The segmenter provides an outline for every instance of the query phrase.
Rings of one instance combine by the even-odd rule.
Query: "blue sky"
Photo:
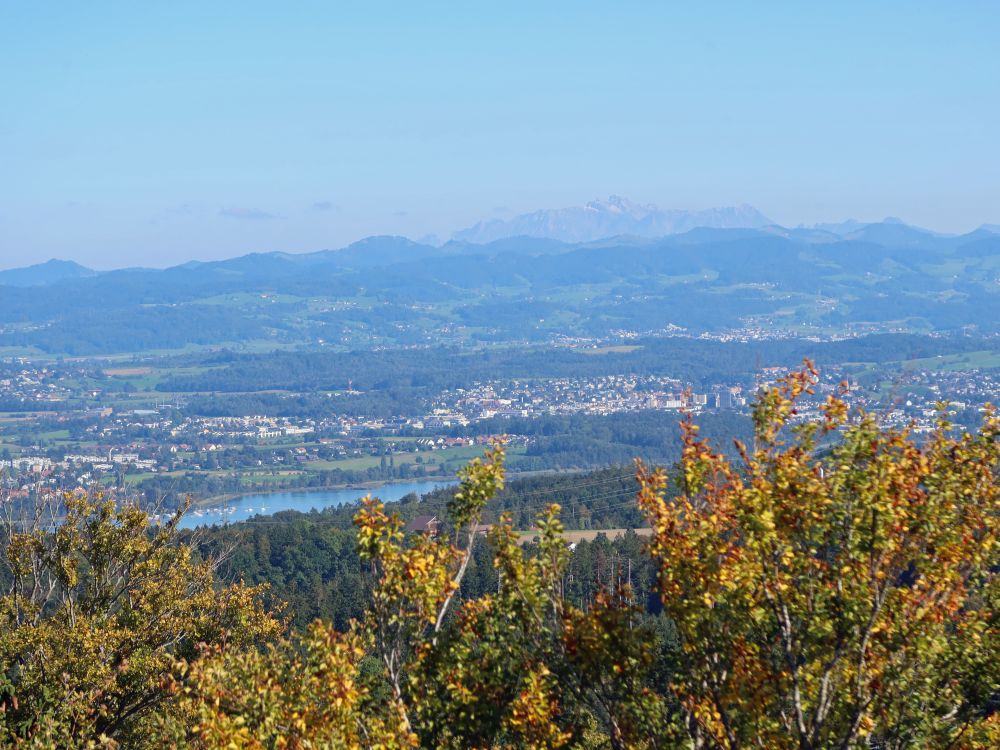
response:
[[[117,3],[95,2],[3,3],[0,17],[0,268],[59,257],[101,268],[166,264],[269,250],[306,251],[339,246],[369,234],[446,235],[474,221],[537,208],[575,205],[614,193],[672,208],[701,208],[747,202],[784,224],[892,215],[942,231],[964,231],[1000,218],[1000,3],[625,2],[467,3],[221,2]]]

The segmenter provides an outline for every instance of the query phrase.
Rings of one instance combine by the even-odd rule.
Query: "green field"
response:
[[[383,457],[379,455],[367,455],[334,460],[314,460],[283,468],[276,468],[197,470],[182,470],[161,473],[145,472],[127,475],[126,480],[127,484],[136,484],[145,480],[157,477],[181,476],[188,473],[204,477],[226,477],[238,474],[242,484],[248,487],[274,485],[287,481],[291,477],[302,477],[310,474],[337,470],[350,471],[362,471],[380,466]],[[393,461],[397,467],[405,464],[425,466],[445,475],[453,475],[472,458],[482,454],[482,446],[458,446],[451,448],[413,452],[401,452],[393,454]],[[515,455],[522,454],[525,448],[518,446],[509,449],[508,453]],[[418,457],[422,459],[420,465],[415,461]]]
[[[393,454],[393,461],[397,467],[405,463],[416,464],[416,458],[420,457],[424,465],[437,465],[447,468],[454,465],[456,470],[472,458],[482,455],[482,446],[459,446],[437,450],[428,450],[416,452],[403,452]],[[363,470],[381,465],[382,456],[373,456],[369,455],[335,460],[328,460],[308,462],[305,467],[323,470]],[[508,452],[515,453],[523,453],[523,448],[515,448]]]
[[[604,355],[612,353],[630,353],[641,348],[639,345],[615,345],[592,348],[577,348],[572,351],[585,355]]]
[[[946,355],[912,360],[898,363],[905,369],[917,369],[943,371],[965,371],[975,369],[989,369],[1000,368],[1000,352],[987,350],[950,355]]]

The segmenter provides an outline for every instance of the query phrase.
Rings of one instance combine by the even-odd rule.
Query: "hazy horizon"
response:
[[[271,253],[304,254],[345,249],[355,243],[375,237],[386,236],[398,236],[416,243],[439,246],[456,239],[450,236],[467,227],[456,228],[455,232],[450,232],[444,237],[433,236],[413,237],[402,234],[384,233],[376,232],[362,235],[341,244],[291,250],[280,248],[236,250],[229,254],[204,258],[179,256],[159,263],[128,263],[116,265],[89,264],[72,257],[52,257],[35,260],[26,263],[12,264],[4,257],[0,257],[0,271],[42,264],[52,261],[67,261],[74,262],[96,271],[109,271],[136,268],[163,269],[194,262],[210,262],[224,260],[259,253]],[[988,222],[981,222],[961,232],[941,232],[935,228],[902,222],[909,226],[947,236],[964,234],[988,225],[996,227]],[[833,224],[854,222],[856,217],[848,217],[839,221],[817,222],[813,224],[774,224],[788,229],[811,228],[820,224]],[[885,221],[902,221],[899,217],[883,216],[860,224],[879,223]],[[483,221],[501,218],[495,215],[484,217]],[[482,244],[471,240],[458,239],[458,241],[474,244]],[[615,235],[608,235],[593,241],[610,238]],[[511,235],[512,237],[529,235]]]
[[[891,216],[935,231],[961,233],[1000,220],[1000,154],[995,135],[1000,58],[992,49],[1000,27],[1000,7],[994,4],[848,3],[825,9],[786,4],[705,3],[696,8],[590,3],[517,4],[491,9],[437,5],[335,8],[318,2],[281,7],[263,3],[205,6],[182,2],[165,7],[121,5],[10,6],[0,22],[0,65],[7,75],[0,110],[0,267],[12,268],[61,257],[99,270],[135,265],[155,267],[268,251],[311,252],[382,234],[446,238],[477,221],[576,205],[614,193],[667,209],[699,209],[748,203],[785,227],[851,219],[868,222]]]

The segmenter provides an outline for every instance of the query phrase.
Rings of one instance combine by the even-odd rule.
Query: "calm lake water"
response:
[[[453,486],[455,481],[424,481],[388,484],[368,489],[344,489],[310,492],[289,492],[247,495],[227,502],[225,506],[228,523],[243,521],[255,516],[266,516],[285,510],[308,512],[353,502],[369,493],[385,501],[397,500],[412,492],[423,494],[442,487]],[[214,507],[193,509],[181,520],[180,528],[192,528],[223,523],[223,505]]]

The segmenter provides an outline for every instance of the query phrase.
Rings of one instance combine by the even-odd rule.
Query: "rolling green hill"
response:
[[[674,326],[696,333],[753,327],[819,334],[859,330],[956,331],[972,327],[983,333],[995,332],[1000,324],[1000,236],[984,229],[959,237],[943,237],[897,223],[867,225],[843,237],[819,230],[750,229],[701,229],[660,239],[614,238],[580,245],[528,238],[507,239],[484,245],[453,242],[437,248],[394,237],[373,237],[341,250],[300,255],[258,254],[212,263],[191,263],[164,270],[129,269],[93,275],[56,275],[35,286],[4,286],[0,295],[0,351],[79,355],[184,349],[225,344],[270,349],[293,346],[326,347],[342,350],[408,346],[548,341],[561,336],[608,337],[622,332],[647,333]]]

